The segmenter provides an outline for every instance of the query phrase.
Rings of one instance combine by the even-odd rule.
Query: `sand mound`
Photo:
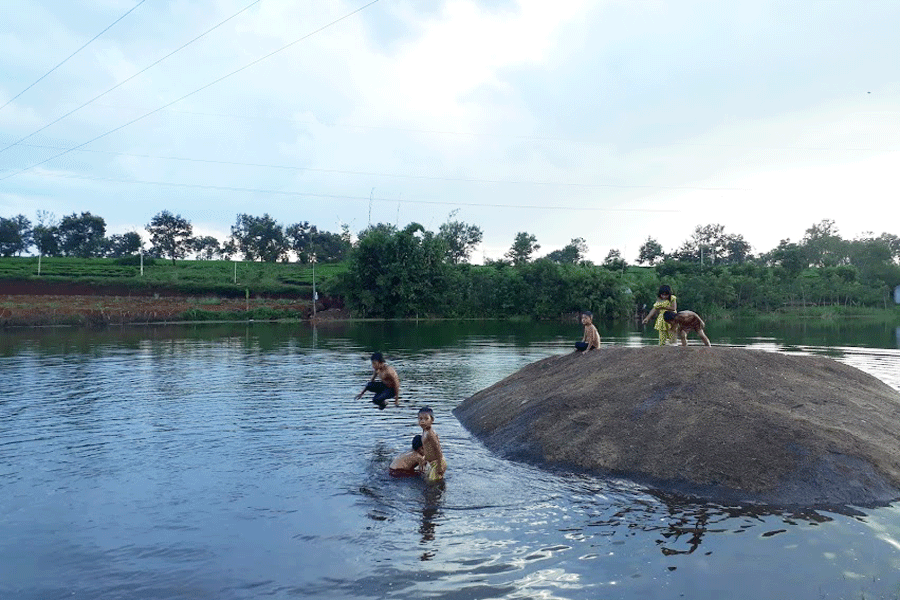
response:
[[[876,378],[828,358],[779,354],[727,347],[606,347],[584,355],[575,353],[547,358],[532,364],[464,401],[453,411],[459,420],[491,449],[509,458],[551,466],[626,476],[665,489],[716,500],[798,505],[883,504],[900,497],[900,394]]]

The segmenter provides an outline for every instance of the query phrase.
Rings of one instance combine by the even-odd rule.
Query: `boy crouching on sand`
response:
[[[575,343],[576,350],[582,352],[599,349],[601,342],[601,338],[597,329],[592,322],[592,313],[589,311],[583,311],[581,314],[581,322],[584,327],[584,333],[582,341]]]
[[[426,464],[425,453],[423,446],[422,435],[415,435],[412,440],[412,450],[403,453],[396,457],[391,463],[389,467],[389,475],[396,477],[404,477],[417,476],[421,474]]]
[[[427,407],[422,407],[418,413],[418,423],[423,430],[422,439],[424,450],[424,457],[427,463],[424,472],[426,481],[433,482],[442,480],[446,471],[447,465],[442,452],[439,437],[432,427],[434,420],[433,410]]]
[[[683,346],[687,346],[687,331],[695,331],[707,347],[711,346],[710,342],[705,333],[705,323],[694,311],[686,310],[677,312],[671,311],[665,311],[663,316],[666,323],[675,326],[675,333],[681,340]]]

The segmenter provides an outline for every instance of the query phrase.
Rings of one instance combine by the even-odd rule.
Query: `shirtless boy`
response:
[[[415,435],[412,440],[412,450],[403,453],[396,457],[391,463],[389,467],[389,475],[396,477],[402,477],[417,476],[421,474],[426,464],[424,447],[423,449],[422,435]]]
[[[601,338],[597,329],[592,322],[592,313],[588,311],[581,312],[581,322],[584,327],[584,335],[582,341],[575,344],[577,350],[583,353],[592,350],[600,349]]]
[[[711,346],[710,342],[704,331],[705,327],[705,323],[694,311],[687,310],[677,312],[671,311],[666,311],[662,314],[667,324],[674,324],[676,335],[681,338],[682,346],[687,346],[687,331],[695,331],[707,347]]]
[[[395,404],[399,404],[399,396],[400,392],[399,379],[396,371],[385,362],[383,356],[380,352],[376,352],[371,355],[371,362],[374,371],[372,377],[361,392],[357,395],[356,399],[360,399],[366,391],[371,391],[376,394],[372,400],[374,404],[378,405],[380,409],[384,409],[387,404],[387,399],[394,398]],[[377,377],[380,381],[374,381]]]
[[[422,407],[418,413],[418,423],[423,431],[422,438],[424,450],[424,457],[427,463],[424,471],[426,481],[432,482],[442,480],[447,467],[442,451],[439,438],[432,426],[434,421],[433,410],[427,407]]]

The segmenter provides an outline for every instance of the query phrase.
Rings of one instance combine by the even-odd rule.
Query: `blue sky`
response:
[[[190,218],[197,233],[225,238],[238,213],[269,214],[285,225],[305,220],[334,232],[345,222],[356,233],[371,222],[420,223],[434,231],[450,216],[482,227],[485,240],[472,259],[501,257],[519,230],[535,234],[544,254],[582,236],[597,263],[614,247],[631,262],[648,235],[672,251],[699,225],[722,223],[728,233],[742,234],[757,252],[769,250],[785,237],[797,241],[811,224],[831,218],[845,238],[886,231],[900,235],[900,182],[894,174],[900,161],[900,35],[900,1],[779,0],[738,3],[707,1],[570,1],[380,0],[352,15],[368,2],[290,0],[167,2],[159,0],[30,1],[5,12],[0,43],[0,131],[0,215],[89,212],[105,217],[109,234],[140,230],[162,209]],[[132,8],[128,15],[12,102],[8,101]],[[99,96],[248,6],[247,10],[103,96]]]

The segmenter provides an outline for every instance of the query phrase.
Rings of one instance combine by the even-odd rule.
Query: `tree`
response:
[[[339,286],[349,305],[362,316],[379,317],[404,317],[414,315],[443,314],[452,291],[449,282],[450,267],[445,260],[445,243],[416,223],[412,223],[402,230],[383,224],[370,227],[360,233],[358,242],[350,252],[347,272],[341,276]]]
[[[736,234],[729,234],[724,236],[725,253],[724,260],[725,264],[736,265],[742,264],[751,257],[751,247],[749,243],[744,240],[743,236]]]
[[[783,239],[776,248],[769,253],[772,262],[784,268],[789,277],[794,278],[807,267],[809,263],[803,248],[787,239]]]
[[[176,265],[176,259],[184,258],[192,246],[192,226],[190,222],[179,215],[173,215],[170,211],[164,210],[156,215],[146,227],[150,235],[150,240],[156,253],[163,257],[167,255],[172,259],[172,265]]]
[[[346,258],[351,248],[351,244],[347,238],[343,233],[339,234],[325,231],[318,231],[313,237],[312,249],[318,261],[327,263],[330,262],[340,262]]]
[[[474,225],[470,225],[460,221],[450,220],[439,227],[438,238],[444,241],[447,247],[447,259],[452,264],[458,264],[462,262],[467,262],[472,250],[482,241],[483,237],[482,229]]]
[[[563,248],[550,253],[545,257],[554,262],[561,264],[577,264],[582,261],[588,250],[588,246],[583,238],[574,238]]]
[[[105,239],[103,247],[103,252],[104,256],[112,258],[118,258],[135,254],[140,250],[142,243],[141,235],[136,232],[128,232],[124,234],[115,234]]]
[[[697,226],[689,239],[687,240],[673,253],[672,257],[682,261],[713,265],[718,263],[731,264],[742,264],[750,255],[750,246],[740,234],[726,234],[723,225],[716,224]]]
[[[648,236],[648,237],[644,244],[640,247],[639,251],[638,262],[642,264],[654,265],[656,261],[661,260],[664,256],[663,248],[656,240]]]
[[[100,252],[104,242],[106,226],[103,217],[93,215],[89,212],[82,212],[81,215],[74,214],[63,217],[57,229],[60,249],[64,255],[86,258],[97,256]]]
[[[623,258],[619,250],[617,249],[611,249],[604,260],[603,264],[604,268],[617,271],[624,271],[627,267],[627,263]]]
[[[276,262],[287,255],[288,247],[283,227],[267,214],[257,217],[245,214],[238,214],[236,224],[231,227],[231,240],[235,248],[243,253],[246,260],[252,261],[259,260],[266,262]]]
[[[191,246],[192,250],[197,253],[197,258],[201,260],[214,260],[222,255],[222,250],[219,242],[214,236],[201,236],[194,239]]]
[[[848,257],[848,245],[840,236],[833,220],[825,219],[807,229],[801,244],[804,248],[811,265],[826,267],[846,264]]]
[[[56,256],[60,254],[58,225],[58,221],[53,213],[45,210],[37,210],[37,223],[32,230],[33,242],[41,255]]]
[[[306,221],[298,223],[292,224],[285,229],[285,236],[288,246],[297,254],[299,262],[305,264],[309,262],[311,255],[315,253],[313,246],[313,238],[318,232],[316,226],[310,224]]]
[[[527,263],[531,257],[540,247],[535,236],[526,232],[518,232],[510,250],[506,253],[505,257],[509,259],[516,265]]]
[[[19,255],[26,250],[32,245],[33,233],[30,221],[23,215],[20,214],[11,218],[0,217],[0,256],[8,257],[17,254]]]

